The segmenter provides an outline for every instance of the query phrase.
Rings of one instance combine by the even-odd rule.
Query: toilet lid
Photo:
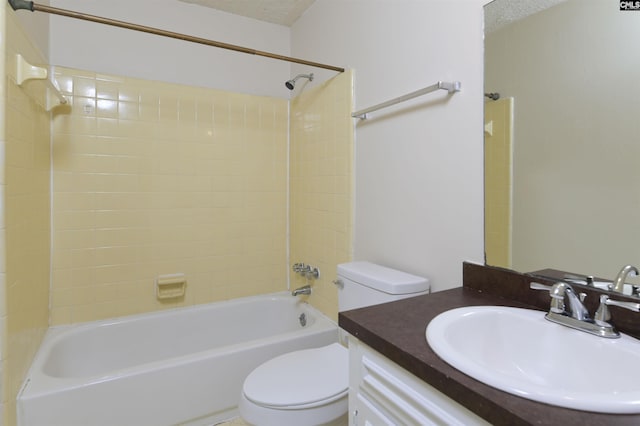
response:
[[[246,379],[243,386],[243,391],[247,399],[259,405],[278,408],[319,405],[340,398],[348,392],[348,351],[339,342],[324,347],[295,351],[276,357],[256,368]]]

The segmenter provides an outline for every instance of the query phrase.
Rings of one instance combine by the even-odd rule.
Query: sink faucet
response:
[[[547,320],[572,328],[602,337],[611,338],[618,338],[621,334],[607,321],[611,318],[608,309],[608,305],[612,305],[635,311],[640,313],[640,304],[636,303],[611,300],[607,295],[600,296],[600,306],[595,315],[595,319],[591,318],[588,311],[582,302],[586,296],[584,293],[576,294],[573,288],[568,284],[564,282],[559,282],[551,286],[535,282],[530,282],[530,289],[549,291],[551,302],[549,312],[544,316]]]
[[[589,321],[590,317],[589,312],[582,302],[586,296],[585,292],[577,294],[569,284],[562,282],[553,286],[554,290],[553,295],[550,291],[550,297],[563,300],[564,304],[564,310],[568,316],[579,321]]]
[[[611,290],[616,292],[623,293],[624,285],[627,277],[630,273],[634,276],[638,276],[640,274],[637,268],[631,265],[625,265],[619,272],[610,288]]]
[[[551,301],[550,312],[568,317],[580,321],[586,321],[590,320],[589,312],[582,302],[586,296],[583,292],[578,295],[570,285],[564,282],[559,282],[551,286],[534,282],[529,285],[532,289],[549,291],[549,294],[552,299]]]
[[[310,295],[311,293],[311,286],[309,285],[305,285],[305,286],[298,288],[292,291],[292,296],[305,295]]]

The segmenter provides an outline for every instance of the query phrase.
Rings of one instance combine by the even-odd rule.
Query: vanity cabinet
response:
[[[366,345],[353,336],[349,336],[349,426],[408,425],[458,425],[463,426],[490,424],[464,407]]]

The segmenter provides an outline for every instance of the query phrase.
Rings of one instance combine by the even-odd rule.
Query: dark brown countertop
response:
[[[339,313],[339,326],[366,344],[494,425],[574,425],[595,426],[640,425],[640,415],[614,415],[573,410],[549,405],[525,399],[501,391],[475,380],[447,364],[434,353],[426,342],[425,331],[428,323],[440,313],[458,307],[480,305],[496,305],[540,309],[533,304],[548,303],[548,294],[543,298],[533,297],[532,305],[495,295],[483,288],[482,283],[474,288],[467,285],[465,276],[465,286],[432,294],[345,312]],[[597,374],[597,365],[593,370],[584,374]],[[465,264],[476,272],[478,266]]]

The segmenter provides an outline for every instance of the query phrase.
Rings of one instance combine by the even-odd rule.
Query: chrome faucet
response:
[[[548,290],[551,298],[550,313],[558,314],[564,316],[580,321],[590,320],[588,311],[582,302],[586,296],[584,293],[576,294],[573,288],[568,284],[564,282],[558,282],[551,286],[531,281],[530,288],[538,290]]]
[[[640,303],[624,302],[609,299],[607,295],[600,295],[600,306],[595,315],[595,319],[591,318],[588,311],[582,302],[586,296],[584,293],[576,294],[573,288],[568,284],[564,282],[559,282],[553,285],[547,285],[531,281],[530,286],[531,289],[548,291],[551,298],[550,308],[545,318],[550,321],[572,328],[602,337],[611,338],[618,338],[621,334],[607,321],[611,318],[608,309],[608,305],[612,305],[635,311],[640,313]]]
[[[631,272],[632,276],[637,276],[640,274],[637,268],[631,265],[625,265],[619,272],[616,277],[614,281],[610,286],[610,290],[621,293],[623,293],[624,285],[628,275],[629,275]]]
[[[310,295],[311,293],[311,286],[309,285],[305,285],[305,286],[298,288],[292,291],[292,296],[305,295]]]

